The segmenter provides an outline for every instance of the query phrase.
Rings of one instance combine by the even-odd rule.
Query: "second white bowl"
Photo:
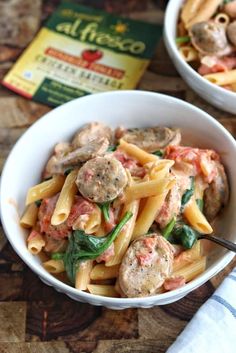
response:
[[[210,103],[218,108],[231,113],[236,114],[236,93],[227,90],[216,85],[211,83],[205,79],[197,72],[184,60],[179,52],[175,41],[176,35],[176,31],[178,19],[181,7],[184,2],[183,0],[170,0],[167,7],[165,15],[164,26],[164,39],[167,50],[176,68],[180,74],[190,87],[204,99]]]

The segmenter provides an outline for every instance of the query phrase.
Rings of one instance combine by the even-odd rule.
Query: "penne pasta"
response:
[[[206,258],[207,257],[203,256],[196,261],[175,271],[173,273],[173,277],[179,277],[177,276],[184,277],[186,283],[192,280],[205,271],[206,267]]]
[[[38,213],[38,208],[35,203],[31,203],[33,204],[28,205],[23,215],[20,220],[20,225],[25,228],[30,228],[34,227],[35,224],[37,219]]]
[[[187,0],[184,4],[182,8],[181,15],[181,19],[185,25],[186,26],[194,16],[196,16],[197,13],[204,0]]]
[[[128,143],[122,139],[120,139],[120,142],[119,149],[123,150],[125,152],[136,159],[143,165],[149,162],[154,162],[158,160],[159,158],[159,157],[153,154],[147,152],[135,145],[130,143]]]
[[[154,221],[156,216],[161,209],[165,200],[166,196],[168,192],[167,188],[162,194],[152,197],[148,198],[141,212],[138,217],[137,221],[135,225],[134,231],[132,236],[132,240],[133,240],[142,235],[147,233]]]
[[[189,28],[195,24],[200,22],[207,21],[214,15],[217,9],[222,2],[222,0],[206,0],[202,2],[197,11],[195,15],[186,23],[186,27]]]
[[[144,166],[147,168],[150,179],[164,179],[167,175],[169,172],[170,168],[174,165],[174,161],[173,160],[163,159],[156,162],[149,163]]]
[[[184,215],[190,224],[194,229],[200,233],[207,234],[209,234],[213,232],[213,230],[206,218],[200,210],[196,202],[195,198],[192,198],[185,207],[184,210]]]
[[[94,266],[90,274],[90,279],[93,280],[103,280],[110,279],[118,277],[119,271],[119,267],[121,266],[117,265],[108,267],[103,264],[96,264],[98,265]]]
[[[90,284],[90,274],[92,269],[93,263],[93,261],[91,260],[86,260],[88,261],[81,262],[79,266],[77,273],[76,271],[75,282],[75,288],[79,290],[86,290],[88,287],[89,282]]]
[[[227,85],[234,84],[236,83],[236,69],[232,70],[231,70],[223,72],[214,73],[202,76],[206,79],[212,83],[221,86]]]
[[[98,232],[100,228],[102,219],[101,210],[98,206],[96,206],[91,214],[88,215],[89,217],[88,221],[86,222],[84,226],[84,230],[86,234],[92,234]]]
[[[230,22],[230,20],[229,16],[225,13],[219,13],[215,16],[214,21],[214,22],[224,27],[225,28],[227,27]]]
[[[43,267],[50,273],[54,274],[58,274],[63,272],[65,271],[64,264],[63,260],[55,260],[51,259],[43,263]]]
[[[76,170],[72,170],[67,176],[65,182],[63,186],[56,204],[56,206],[51,219],[51,224],[56,226],[64,222],[68,217],[73,203],[74,197],[75,195],[78,190],[76,185],[75,182],[77,175],[78,171]]]
[[[28,191],[26,199],[26,205],[28,205],[38,200],[51,197],[53,196],[61,190],[65,180],[65,177],[61,175],[54,175],[52,179],[45,181],[30,188]]]
[[[127,212],[132,212],[133,216],[132,217],[121,231],[119,235],[114,242],[114,250],[115,254],[107,263],[106,261],[106,266],[113,266],[121,263],[123,257],[128,247],[131,240],[139,208],[139,200],[136,200],[125,204],[123,210],[123,215]]]
[[[167,189],[169,189],[174,185],[175,181],[175,180],[169,177],[170,178],[160,179],[162,180],[157,179],[149,181],[143,182],[137,184],[133,184],[128,187],[127,188],[125,192],[125,202],[131,202],[131,201],[143,198],[160,195],[161,194]]]
[[[91,294],[104,296],[111,297],[119,297],[119,295],[116,291],[114,286],[112,285],[93,284],[89,284],[88,287],[88,289]]]
[[[188,265],[197,260],[202,256],[202,253],[201,240],[198,240],[191,249],[186,250],[182,252],[177,256],[174,259],[173,268],[173,272],[175,272],[185,266]]]
[[[185,45],[187,46],[182,46],[178,48],[179,51],[182,57],[186,62],[190,62],[198,59],[199,57],[198,53],[192,46],[188,45],[189,46]]]
[[[201,177],[197,177],[195,178],[194,187],[194,194],[195,200],[200,199],[202,200],[203,198],[204,191],[206,187],[207,184],[205,183],[204,182],[202,178]]]
[[[34,255],[36,255],[40,253],[45,245],[45,241],[42,236],[38,232],[38,234],[28,240],[27,241],[27,247],[30,253]]]

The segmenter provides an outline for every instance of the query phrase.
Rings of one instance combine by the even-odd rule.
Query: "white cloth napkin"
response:
[[[236,353],[236,267],[228,276],[210,298],[202,306],[197,312],[193,318],[176,340],[169,348],[166,353]]]

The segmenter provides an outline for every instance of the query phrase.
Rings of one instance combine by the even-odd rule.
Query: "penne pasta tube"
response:
[[[76,170],[72,170],[67,176],[57,201],[55,209],[51,218],[51,224],[56,226],[64,222],[68,217],[73,203],[74,197],[76,193],[78,190],[76,185],[75,182],[77,175],[78,171]]]
[[[136,159],[143,165],[149,162],[154,162],[160,159],[159,158],[159,157],[153,154],[147,152],[135,145],[130,143],[128,143],[122,139],[120,139],[120,142],[119,149],[123,150],[125,152]]]
[[[215,16],[214,21],[214,22],[224,27],[225,28],[227,27],[230,22],[230,20],[229,16],[225,13],[219,13]]]
[[[121,266],[117,265],[108,267],[103,264],[96,264],[98,265],[94,266],[90,274],[90,279],[93,280],[103,280],[110,279],[118,277],[119,271],[119,267]]]
[[[222,2],[222,0],[204,0],[198,9],[196,14],[186,23],[186,27],[189,28],[193,25],[200,22],[207,21],[214,15],[217,9]]]
[[[36,255],[40,253],[45,245],[45,241],[42,236],[39,233],[32,238],[28,240],[27,241],[27,247],[30,253],[34,255]]]
[[[51,259],[43,263],[43,267],[50,273],[55,274],[61,273],[65,271],[64,264],[63,260],[55,260]]]
[[[231,85],[232,91],[236,92],[236,82]]]
[[[186,283],[192,280],[205,271],[206,267],[206,258],[207,257],[203,256],[196,261],[173,272],[172,276],[174,277],[178,277],[179,276],[184,277]]]
[[[166,178],[164,179],[157,179],[149,181],[143,182],[137,184],[133,184],[128,187],[127,188],[125,192],[125,202],[130,202],[134,200],[155,196],[162,194],[166,189],[170,189],[175,183],[175,180],[171,178]]]
[[[146,234],[153,223],[155,219],[156,216],[162,207],[168,192],[168,188],[166,191],[159,195],[152,197],[148,198],[141,212],[138,217],[137,221],[135,225],[134,231],[132,236],[132,240],[133,240],[142,235]]]
[[[185,45],[187,46],[182,46],[178,48],[179,51],[182,57],[186,62],[190,62],[198,59],[198,53],[192,46],[188,45],[189,46]]]
[[[89,218],[84,227],[84,230],[86,234],[92,234],[98,231],[99,231],[101,224],[102,217],[101,213],[101,209],[97,206],[96,206],[91,214],[89,214]]]
[[[236,83],[236,69],[232,70],[231,70],[223,72],[214,73],[202,76],[206,79],[212,83],[221,86],[227,85],[234,84]]]
[[[185,207],[183,212],[185,217],[193,228],[200,233],[206,234],[210,234],[214,231],[213,230],[206,218],[200,210],[196,202],[195,198],[192,198]]]
[[[146,164],[145,166],[148,170],[149,175],[151,180],[156,179],[164,179],[169,172],[170,168],[174,165],[175,162],[173,160],[163,159],[164,160],[159,160],[159,161]]]
[[[128,247],[131,240],[135,224],[138,212],[139,206],[139,200],[136,200],[125,204],[122,212],[123,216],[126,212],[132,212],[133,215],[126,225],[124,226],[119,235],[115,240],[114,243],[114,250],[115,254],[107,263],[106,261],[106,266],[113,266],[121,263],[123,257]]]
[[[184,4],[182,8],[181,15],[181,19],[185,25],[186,26],[187,24],[197,13],[204,0],[187,0]]]
[[[31,203],[33,204],[28,205],[23,215],[20,220],[20,225],[25,228],[32,228],[35,224],[37,219],[38,213],[38,208],[35,203]]]
[[[114,285],[109,285],[93,284],[89,284],[88,287],[89,292],[92,294],[103,296],[112,297],[119,297],[118,293],[115,290],[115,289]]]
[[[54,175],[52,179],[45,181],[30,188],[28,191],[26,199],[26,205],[28,205],[38,200],[54,196],[57,193],[61,190],[65,180],[65,177],[61,175]]]
[[[204,191],[208,185],[208,184],[203,181],[202,177],[197,176],[195,177],[194,188],[194,194],[195,200],[201,199],[202,200],[203,200],[204,192]]]
[[[197,260],[202,256],[201,242],[202,241],[198,240],[191,249],[186,250],[182,252],[177,256],[174,259],[173,268],[173,272],[177,271],[178,270],[187,265],[188,265]]]
[[[75,281],[75,288],[79,290],[86,290],[88,287],[89,282],[90,284],[90,274],[92,269],[93,263],[93,261],[92,260],[88,260],[80,263],[78,271],[76,272]]]

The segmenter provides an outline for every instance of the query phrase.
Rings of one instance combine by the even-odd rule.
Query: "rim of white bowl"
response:
[[[137,307],[147,304],[151,301],[151,305],[158,305],[158,301],[167,300],[173,298],[183,296],[203,284],[225,267],[234,258],[234,253],[227,251],[217,263],[217,264],[211,266],[199,276],[182,287],[168,292],[146,297],[126,298],[115,298],[96,295],[78,290],[57,279],[49,273],[47,273],[36,264],[31,263],[30,259],[26,256],[22,255],[19,249],[15,246],[11,235],[9,235],[7,223],[4,216],[5,211],[4,210],[3,198],[1,196],[0,201],[0,210],[2,225],[8,240],[15,251],[19,256],[27,265],[27,266],[49,285],[51,285],[64,293],[85,301],[86,302],[90,302],[94,305],[104,305],[105,306],[114,304],[118,309],[120,304],[125,304],[125,307],[138,305]],[[207,113],[200,109],[188,103],[176,98],[163,94],[152,92],[137,90],[125,90],[121,91],[103,92],[75,99],[60,106],[47,113],[34,123],[19,139],[16,143],[8,156],[3,169],[0,184],[0,194],[2,194],[3,187],[8,184],[5,176],[8,171],[8,165],[14,156],[14,152],[23,139],[27,138],[33,129],[37,129],[47,119],[54,119],[55,112],[59,110],[66,110],[68,105],[77,105],[82,100],[93,100],[93,96],[104,95],[110,96],[114,95],[127,96],[127,95],[148,96],[158,97],[167,102],[179,105],[196,112],[205,120],[209,120],[219,129],[224,133],[234,146],[236,153],[236,142],[229,132],[216,120]]]
[[[175,56],[182,64],[188,72],[190,75],[194,76],[194,78],[199,80],[206,85],[209,89],[213,89],[217,92],[225,95],[233,99],[236,99],[236,92],[233,92],[223,88],[205,79],[196,71],[183,59],[178,50],[176,44],[175,39],[172,35],[170,27],[168,23],[173,22],[172,15],[172,7],[176,2],[176,0],[170,0],[166,8],[164,20],[164,35],[172,52]],[[181,0],[183,1],[180,1],[179,12],[182,5],[184,1],[185,0]]]

